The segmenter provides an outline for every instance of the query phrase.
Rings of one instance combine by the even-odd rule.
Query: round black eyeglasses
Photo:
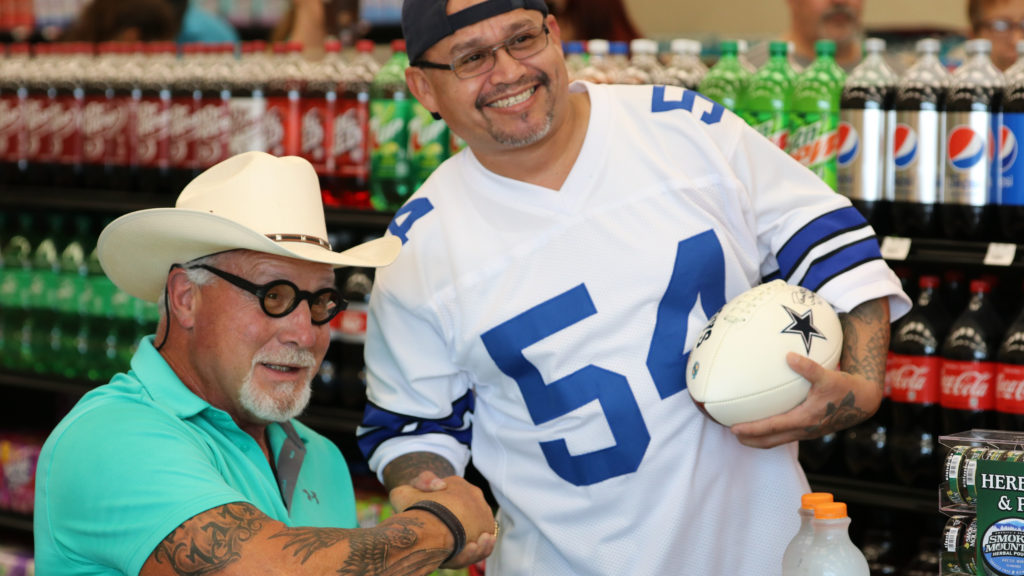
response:
[[[263,285],[258,285],[227,272],[205,264],[198,264],[191,267],[207,270],[231,284],[256,296],[259,300],[264,313],[273,318],[285,317],[295,310],[301,302],[305,301],[309,303],[312,324],[319,326],[328,322],[347,307],[347,301],[342,298],[340,292],[334,288],[326,288],[313,292],[301,290],[293,283],[283,279],[275,280]]]

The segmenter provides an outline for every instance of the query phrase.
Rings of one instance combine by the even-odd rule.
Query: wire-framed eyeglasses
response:
[[[454,57],[449,64],[443,64],[422,60],[416,60],[411,65],[415,67],[445,70],[450,70],[460,79],[467,79],[487,73],[494,68],[496,61],[496,52],[500,49],[504,49],[513,58],[517,60],[524,60],[537,54],[544,50],[549,44],[549,30],[545,24],[524,29],[504,41],[491,46],[474,50]]]
[[[991,19],[980,22],[980,27],[988,29],[997,34],[1006,34],[1015,31],[1024,32],[1024,20],[996,19]]]
[[[259,299],[262,310],[270,317],[277,318],[286,316],[295,310],[301,302],[305,301],[309,303],[312,324],[319,326],[328,322],[347,307],[347,301],[342,298],[340,292],[334,288],[326,288],[313,292],[301,290],[290,281],[281,279],[259,285],[227,272],[205,264],[198,264],[192,267],[206,270],[235,286],[254,295]]]

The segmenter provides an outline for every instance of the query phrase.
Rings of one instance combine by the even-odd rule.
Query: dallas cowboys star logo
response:
[[[813,315],[812,310],[808,309],[803,315],[783,305],[791,320],[791,324],[780,332],[784,334],[797,334],[801,336],[805,346],[806,352],[810,353],[813,338],[828,339],[813,325]]]

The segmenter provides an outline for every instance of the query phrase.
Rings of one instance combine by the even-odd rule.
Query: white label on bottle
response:
[[[901,261],[906,260],[909,254],[911,246],[911,238],[892,236],[887,236],[882,239],[880,249],[882,257],[886,260],[896,260]]]
[[[996,266],[1009,266],[1015,261],[1016,248],[1016,244],[1008,243],[1000,243],[994,242],[989,244],[983,262],[985,265]]]

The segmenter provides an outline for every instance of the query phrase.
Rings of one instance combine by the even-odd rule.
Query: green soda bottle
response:
[[[720,43],[720,58],[710,69],[699,84],[699,91],[704,95],[732,111],[736,111],[739,99],[752,75],[743,65],[738,58],[738,43],[732,39]]]
[[[408,132],[413,99],[409,95],[404,75],[409,63],[404,40],[398,39],[391,42],[392,55],[376,74],[370,87],[370,197],[372,205],[376,210],[387,211],[397,210],[411,194],[409,185]]]
[[[790,125],[790,103],[792,87],[795,75],[787,59],[788,45],[782,41],[772,41],[769,46],[770,58],[752,77],[741,97],[738,112],[747,123],[782,149],[786,149]]]
[[[835,44],[830,40],[820,40],[815,43],[816,58],[797,78],[793,88],[791,121],[792,125],[787,148],[789,154],[820,177],[828,185],[835,190],[837,186],[837,160],[840,101],[846,73],[834,62]]]
[[[410,169],[409,193],[413,193],[448,156],[450,152],[450,139],[448,127],[443,119],[435,119],[429,111],[414,99],[411,106],[412,112],[408,130],[409,134],[408,150]]]

